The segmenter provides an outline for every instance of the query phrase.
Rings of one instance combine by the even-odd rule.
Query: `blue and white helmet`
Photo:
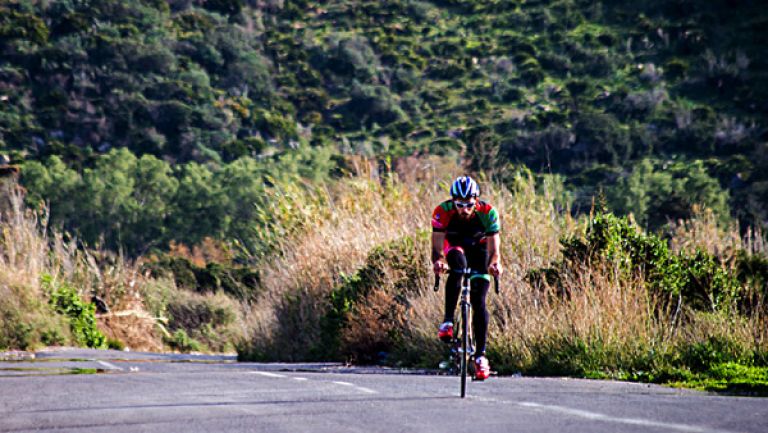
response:
[[[452,198],[457,199],[467,199],[479,196],[479,188],[477,183],[473,179],[468,176],[461,176],[456,179],[453,183],[451,187],[450,193]]]

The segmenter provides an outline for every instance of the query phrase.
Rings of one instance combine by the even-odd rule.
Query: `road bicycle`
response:
[[[458,330],[449,343],[450,352],[448,360],[440,363],[440,369],[447,370],[451,374],[458,374],[460,378],[460,397],[465,399],[467,378],[469,374],[475,381],[475,354],[471,323],[470,280],[472,269],[466,268],[461,270],[451,271],[462,275],[461,291],[459,304],[460,310],[459,318],[456,322],[454,329]],[[436,274],[434,290],[439,291],[440,275]],[[494,277],[494,292],[499,293],[498,277]]]

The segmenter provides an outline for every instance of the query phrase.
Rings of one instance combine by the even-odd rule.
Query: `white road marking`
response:
[[[377,391],[373,390],[369,388],[358,386],[352,383],[340,381],[332,381],[331,383],[348,387],[352,388],[358,391],[370,394],[377,394]],[[308,381],[308,379],[303,377],[290,377],[285,375],[267,372],[259,371],[251,371],[250,374],[258,374],[266,377],[279,378],[290,378],[297,381]]]
[[[540,404],[533,402],[516,402],[519,406],[550,411],[570,415],[587,419],[648,427],[655,427],[686,432],[707,433],[730,433],[726,431],[697,426],[664,422],[634,418],[627,418],[615,417],[599,413],[576,409],[561,406]]]
[[[119,367],[118,367],[111,363],[99,360],[97,360],[97,363],[103,366],[109,368],[107,369],[112,369],[121,371],[124,369]]]
[[[279,374],[267,372],[257,371],[253,371],[252,374],[258,374],[266,377],[279,378],[287,378],[287,376]]]
[[[340,385],[345,386],[351,387],[359,391],[371,394],[375,394],[378,392],[377,391],[367,388],[359,386],[354,385],[353,383],[338,381],[333,381],[332,383]]]
[[[362,392],[370,394],[377,394],[377,391],[365,387],[357,386],[354,388]]]

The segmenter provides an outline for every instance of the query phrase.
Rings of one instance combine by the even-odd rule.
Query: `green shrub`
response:
[[[400,106],[396,96],[391,93],[388,88],[382,86],[360,85],[354,88],[352,92],[350,101],[341,107],[337,111],[345,121],[340,126],[351,129],[355,129],[361,125],[371,127],[374,123],[383,126],[406,119],[407,116]]]
[[[169,337],[165,337],[164,340],[167,345],[173,349],[183,353],[196,352],[200,352],[202,349],[202,345],[197,341],[189,337],[183,329],[178,329]]]
[[[328,300],[329,307],[320,323],[323,338],[318,348],[318,355],[334,359],[351,358],[361,363],[374,363],[383,361],[384,356],[389,364],[407,361],[416,362],[423,354],[413,353],[413,347],[407,343],[409,332],[405,318],[407,311],[407,296],[416,294],[420,289],[418,282],[425,279],[425,265],[417,263],[421,255],[416,249],[426,241],[426,232],[420,232],[417,237],[408,236],[374,248],[369,255],[364,266],[353,275],[344,277],[344,281],[331,292]]]
[[[621,124],[611,113],[587,112],[579,113],[574,126],[574,132],[576,136],[576,143],[578,148],[582,148],[581,156],[601,162],[616,164],[630,157],[632,153],[631,142],[629,138],[628,129]]]
[[[125,349],[125,344],[121,341],[117,339],[113,338],[108,338],[106,342],[106,347],[109,349],[115,350],[119,350],[121,351]]]
[[[696,373],[706,372],[713,367],[728,363],[733,363],[745,365],[753,363],[753,353],[749,350],[743,347],[742,344],[732,339],[721,336],[711,336],[705,340],[685,345],[679,349],[679,357],[675,363],[685,367]]]
[[[670,220],[688,219],[692,217],[695,205],[712,210],[720,223],[728,223],[730,216],[727,204],[728,194],[720,185],[718,180],[710,176],[702,160],[687,161],[672,163],[645,159],[636,163],[630,175],[621,177],[615,186],[609,188],[607,194],[611,208],[623,214],[633,213],[638,223],[652,230],[659,230]]]
[[[689,68],[689,64],[685,60],[678,58],[672,58],[665,63],[664,70],[665,76],[673,80],[681,79],[685,77],[688,72]]]
[[[427,75],[431,78],[441,80],[454,80],[463,76],[467,72],[465,66],[455,62],[449,61],[435,61],[428,67]]]
[[[222,291],[228,295],[240,300],[254,300],[260,292],[260,274],[252,268],[214,263],[207,263],[205,267],[197,266],[184,257],[160,256],[156,261],[145,264],[145,269],[150,271],[154,277],[172,277],[178,287],[201,293],[215,293]]]
[[[3,315],[0,318],[0,349],[26,349],[33,346],[37,343],[34,324],[26,320],[18,309],[6,304],[7,301],[0,301],[0,313]]]
[[[73,338],[78,345],[94,348],[102,348],[106,347],[106,338],[97,327],[95,315],[95,304],[83,302],[78,293],[77,290],[65,283],[54,286],[54,279],[49,275],[44,275],[42,281],[44,288],[49,292],[51,305],[58,314],[61,314],[68,318],[69,323]]]
[[[689,307],[697,310],[712,311],[729,308],[739,297],[739,284],[735,277],[727,272],[717,258],[699,249],[693,254],[682,252],[678,254],[672,253],[665,242],[655,235],[643,233],[639,228],[631,224],[627,218],[619,218],[611,214],[598,214],[591,221],[583,237],[573,236],[561,240],[563,259],[551,268],[543,268],[529,273],[529,281],[538,286],[544,283],[554,283],[559,286],[565,273],[578,272],[581,267],[605,263],[614,264],[622,272],[624,278],[631,278],[637,271],[641,274],[649,289],[653,294],[679,297]],[[567,288],[560,287],[560,292],[567,294]]]

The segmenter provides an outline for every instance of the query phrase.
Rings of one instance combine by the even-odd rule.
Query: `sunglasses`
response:
[[[476,202],[474,201],[469,202],[465,202],[455,201],[455,205],[459,208],[469,208],[475,206]]]

